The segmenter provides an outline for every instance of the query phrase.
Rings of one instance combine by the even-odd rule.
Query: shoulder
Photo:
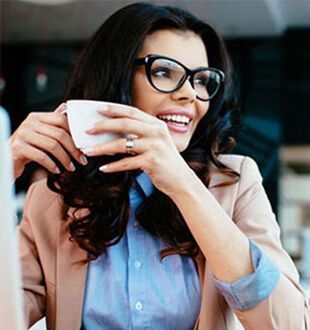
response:
[[[227,185],[220,185],[232,181],[232,178],[222,172],[216,167],[213,164],[210,169],[210,180],[209,189],[212,194],[231,217],[236,212],[237,203],[238,205],[242,202],[246,203],[246,201],[251,199],[256,192],[262,190],[262,178],[255,160],[247,156],[227,154],[218,156],[218,160],[232,170],[239,174],[239,176],[235,182]]]
[[[41,254],[48,253],[48,259],[51,261],[54,256],[54,252],[56,249],[60,235],[67,235],[67,230],[66,226],[67,222],[63,221],[64,217],[64,211],[62,199],[62,196],[50,190],[47,185],[47,180],[43,179],[31,185],[27,193],[26,199],[23,212],[23,216],[18,228],[20,244],[26,252],[29,248],[33,249],[35,245]]]
[[[47,185],[47,179],[43,179],[32,184],[28,190],[25,203],[24,210],[24,215],[33,217],[42,217],[46,213],[58,213],[60,217],[63,204],[61,195],[56,193],[49,189]]]
[[[229,167],[235,170],[241,174],[243,172],[244,175],[244,172],[254,171],[254,172],[258,171],[258,167],[256,161],[252,158],[248,156],[239,155],[233,154],[229,154],[225,155],[221,155],[219,156],[219,160]]]
[[[218,160],[232,170],[239,174],[239,180],[235,185],[245,184],[250,181],[261,181],[262,179],[258,166],[255,160],[250,157],[241,155],[231,154],[222,154],[218,156]],[[211,180],[210,185],[211,187],[224,182],[229,178],[224,174],[219,171],[220,170],[213,165],[210,168]]]
[[[76,209],[65,204],[62,195],[53,191],[48,187],[47,183],[47,179],[43,179],[38,181],[31,185],[27,193],[26,198],[24,209],[23,216],[27,221],[29,221],[35,225],[42,226],[43,223],[60,222],[65,223],[63,220],[77,216],[78,217],[87,215],[89,212],[89,210],[85,208]]]

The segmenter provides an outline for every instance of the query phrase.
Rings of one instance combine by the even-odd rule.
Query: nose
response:
[[[172,93],[172,97],[175,99],[179,100],[180,99],[186,99],[192,102],[196,99],[197,94],[195,90],[191,84],[188,77],[181,87],[179,89]]]

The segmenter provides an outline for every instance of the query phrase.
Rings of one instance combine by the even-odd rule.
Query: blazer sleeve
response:
[[[280,271],[280,278],[276,286],[272,292],[268,297],[252,308],[243,311],[237,310],[233,310],[242,324],[247,329],[257,329],[258,325],[260,329],[269,330],[303,330],[310,329],[310,306],[309,299],[299,283],[299,276],[293,262],[287,253],[283,248],[280,239],[280,230],[276,220],[269,201],[262,184],[262,178],[255,162],[250,157],[245,157],[241,165],[240,174],[239,190],[234,209],[233,219],[238,227],[264,251],[269,257],[273,263]]]
[[[17,231],[19,242],[20,259],[22,272],[22,285],[24,300],[24,315],[27,328],[31,327],[36,322],[44,316],[45,312],[46,289],[45,286],[43,273],[39,258],[36,244],[33,233],[31,222],[28,217],[28,212],[31,201],[34,188],[33,184],[28,191],[25,205],[23,218],[20,225],[18,227]]]

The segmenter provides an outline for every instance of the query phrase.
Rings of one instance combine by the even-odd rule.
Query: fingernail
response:
[[[79,159],[81,163],[81,164],[85,165],[88,164],[88,160],[87,159],[84,155],[80,155]]]
[[[86,148],[81,150],[83,153],[89,156],[93,155],[94,151],[94,148],[92,147],[88,147]]]
[[[97,109],[97,112],[101,113],[102,112],[106,112],[108,109],[108,107],[105,107]]]
[[[57,166],[54,171],[55,174],[60,174],[61,173],[59,168]]]
[[[108,167],[108,165],[104,165],[100,167],[99,166],[99,170],[103,172],[107,171]]]
[[[96,132],[96,127],[94,126],[90,127],[89,129],[85,130],[86,133],[91,134]]]
[[[71,162],[69,166],[70,171],[73,171],[71,172],[75,171],[76,168],[75,167],[73,163]]]

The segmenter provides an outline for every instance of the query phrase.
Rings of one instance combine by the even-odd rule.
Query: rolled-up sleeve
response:
[[[278,282],[280,277],[280,272],[273,264],[267,255],[251,240],[249,240],[252,260],[254,269],[253,273],[244,276],[233,282],[220,281],[214,277],[214,281],[217,288],[225,298],[227,302],[233,309],[240,310],[245,310],[253,307],[269,296]]]

